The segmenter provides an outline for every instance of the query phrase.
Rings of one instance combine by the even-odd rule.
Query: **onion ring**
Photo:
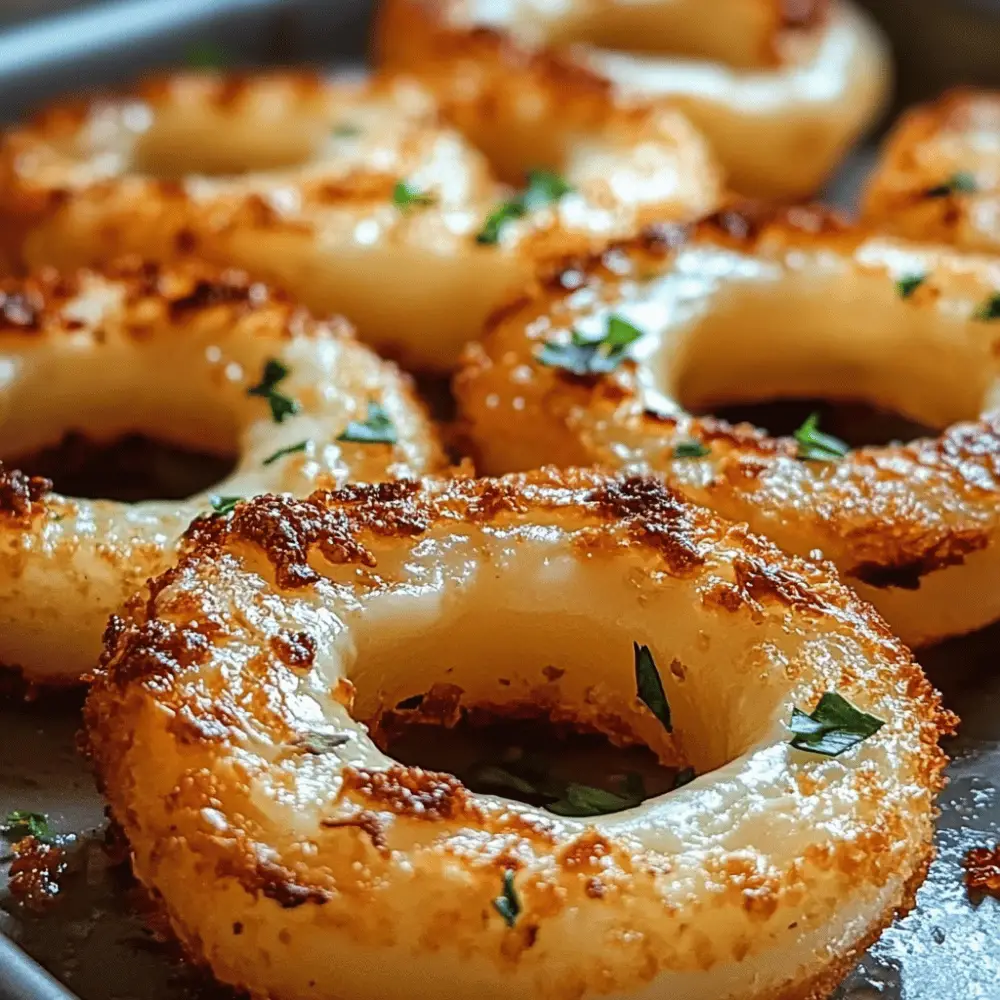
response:
[[[484,343],[471,345],[455,386],[465,431],[481,473],[494,474],[533,468],[549,462],[657,472],[689,497],[766,535],[791,552],[828,557],[911,646],[980,628],[1000,617],[1000,377],[997,350],[1000,309],[1000,260],[855,231],[819,208],[774,213],[732,209],[692,227],[665,226],[597,258],[568,262],[539,293],[498,314]],[[870,402],[945,431],[936,439],[852,451],[836,441],[831,454],[810,446],[808,426],[801,442],[771,437],[750,427],[688,416],[678,397],[694,409],[731,402],[818,397]],[[630,349],[609,353],[601,337],[615,315],[631,321],[640,337]],[[593,360],[604,368],[579,377],[566,366]]]
[[[104,271],[62,276],[50,271],[0,286],[0,456],[24,455],[58,442],[70,429],[102,442],[136,432],[201,451],[239,454],[235,472],[211,491],[180,502],[155,501],[133,504],[68,498],[51,492],[51,485],[0,464],[0,664],[19,668],[31,683],[75,683],[96,663],[104,624],[149,577],[163,571],[175,559],[177,542],[193,518],[231,506],[231,499],[272,491],[301,495],[356,479],[407,477],[446,467],[436,435],[406,376],[355,341],[345,321],[319,322],[278,294],[234,271],[216,274],[195,266],[165,270],[125,261]],[[365,435],[374,415],[382,433]]]
[[[887,90],[889,58],[885,43],[870,22],[845,0],[810,0],[793,5],[782,0],[662,0],[640,3],[594,0],[553,3],[543,0],[388,0],[383,5],[378,44],[385,67],[418,75],[433,88],[451,118],[510,175],[557,156],[564,144],[649,102],[679,109],[709,138],[735,190],[751,196],[794,200],[816,193],[856,137],[875,119]]]
[[[931,855],[933,804],[944,762],[937,740],[954,723],[906,649],[828,568],[797,559],[650,480],[543,472],[495,481],[449,481],[352,487],[300,501],[263,497],[238,507],[231,518],[194,529],[183,561],[133,603],[129,622],[115,621],[85,715],[91,753],[115,817],[129,838],[137,877],[154,893],[185,949],[226,983],[275,1000],[350,996],[365,1000],[631,996],[718,1000],[802,1000],[827,994],[896,910],[907,908]],[[446,680],[466,705],[535,706],[648,746],[665,761],[689,760],[700,775],[691,785],[616,815],[585,821],[467,790],[456,778],[395,763],[376,748],[361,722]],[[789,719],[833,690],[885,724],[835,760],[789,746]],[[658,704],[638,681],[643,657],[661,685]]]
[[[864,208],[865,219],[882,230],[913,239],[952,244],[968,250],[996,253],[1000,248],[1000,95],[996,92],[957,88],[930,105],[913,108],[905,113],[889,137],[867,191]]]
[[[379,351],[417,369],[450,371],[462,347],[500,302],[532,279],[538,261],[633,234],[653,217],[693,217],[717,207],[721,181],[705,142],[679,113],[667,110],[641,110],[581,139],[553,167],[565,173],[519,198],[495,179],[482,155],[442,122],[427,92],[402,80],[352,84],[286,73],[251,77],[178,75],[148,84],[132,94],[52,108],[31,124],[7,134],[0,158],[0,212],[11,258],[31,266],[75,267],[129,252],[160,261],[194,253],[219,265],[234,265],[287,290],[313,311],[344,313]]]

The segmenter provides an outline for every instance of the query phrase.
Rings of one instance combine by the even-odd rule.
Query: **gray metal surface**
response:
[[[35,705],[0,703],[0,817],[15,808],[48,812],[56,830],[77,835],[74,870],[63,897],[44,915],[24,912],[5,895],[0,870],[0,927],[83,1000],[198,1000],[229,995],[178,960],[171,946],[158,943],[147,929],[128,875],[111,864],[102,846],[103,806],[84,763],[74,751],[79,707],[73,700]],[[952,746],[951,783],[942,798],[938,838],[939,854],[913,913],[890,929],[845,983],[838,1000],[1000,1000],[1000,902],[970,902],[961,883],[961,859],[970,847],[994,845],[1000,837],[1000,628],[925,653],[923,662],[965,724]],[[330,63],[362,53],[368,3],[349,0],[115,0],[75,3],[34,0],[35,6],[71,8],[69,20],[46,21],[40,31],[3,28],[24,13],[31,0],[9,6],[0,2],[0,119],[17,117],[26,109],[61,92],[118,82],[146,69],[178,62],[191,42],[212,40],[238,64],[301,59]],[[894,33],[902,55],[902,93],[914,99],[958,78],[1000,81],[1000,24],[988,9],[993,1],[939,0],[870,0],[870,5]],[[0,940],[0,1000],[65,1000],[66,995]],[[848,162],[831,197],[850,205],[867,164],[863,156]]]

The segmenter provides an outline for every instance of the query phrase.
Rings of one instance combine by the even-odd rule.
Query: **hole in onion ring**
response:
[[[571,725],[550,723],[546,718],[505,718],[472,708],[450,727],[423,721],[415,710],[395,712],[390,726],[383,729],[383,749],[401,763],[456,775],[473,792],[496,795],[539,806],[558,815],[595,816],[622,811],[682,786],[694,777],[690,767],[664,767],[646,746],[616,746],[606,737],[597,733],[576,731]]]
[[[11,456],[7,464],[30,475],[45,477],[53,482],[55,490],[67,496],[90,499],[104,499],[130,503],[152,500],[183,500],[206,490],[229,476],[236,467],[235,456],[222,456],[182,447],[140,434],[128,434],[110,441],[96,441],[76,432],[69,432],[58,443],[26,454]]]

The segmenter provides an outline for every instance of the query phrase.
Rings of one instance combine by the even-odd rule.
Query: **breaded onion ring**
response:
[[[379,34],[382,62],[389,68],[417,74],[432,87],[452,119],[511,174],[557,158],[566,144],[650,104],[679,109],[709,138],[734,188],[748,195],[792,200],[815,193],[852,142],[873,121],[887,90],[889,50],[869,20],[845,0],[712,0],[654,0],[642,3],[596,0],[390,0],[383,3]]]
[[[406,376],[354,340],[345,321],[319,322],[281,296],[235,271],[215,275],[201,268],[164,270],[126,263],[103,273],[83,272],[62,278],[50,270],[23,281],[0,282],[0,457],[21,456],[58,442],[67,431],[79,431],[94,441],[111,441],[134,432],[203,452],[238,453],[234,473],[207,493],[179,502],[154,501],[135,504],[67,498],[50,491],[51,484],[0,465],[0,664],[19,668],[32,683],[73,683],[95,664],[106,620],[152,575],[160,573],[175,559],[177,542],[193,518],[226,509],[234,498],[281,492],[302,495],[355,480],[407,477],[444,468],[436,435]]]
[[[228,983],[273,1000],[344,997],[376,1000],[629,996],[681,1000],[802,1000],[826,995],[897,910],[908,908],[931,855],[933,804],[944,762],[937,738],[953,723],[910,655],[871,609],[823,567],[798,560],[649,480],[541,472],[509,479],[354,487],[300,501],[262,497],[195,534],[185,558],[133,603],[132,620],[109,627],[105,660],[85,709],[90,748],[113,814],[130,841],[136,875],[154,893],[187,952]],[[665,762],[689,761],[700,776],[692,785],[618,814],[584,822],[466,789],[455,777],[398,764],[375,748],[365,726],[387,708],[445,681],[466,706],[532,707],[650,746]],[[792,708],[810,711],[827,691],[838,694],[885,725],[835,760],[790,747]],[[663,703],[636,695],[642,649],[647,644]]]
[[[277,283],[317,312],[342,312],[356,324],[363,339],[414,368],[448,370],[497,304],[532,278],[538,260],[602,246],[607,239],[631,235],[653,217],[692,218],[716,207],[720,190],[719,174],[704,141],[680,114],[665,110],[640,111],[567,147],[555,166],[566,174],[539,185],[527,205],[493,177],[485,159],[456,132],[443,126],[429,94],[408,82],[331,83],[317,76],[280,74],[253,78],[181,75],[150,83],[131,95],[51,108],[30,125],[7,134],[0,157],[0,212],[5,213],[10,256],[32,265],[78,266],[126,251],[159,260],[191,253]]]
[[[499,314],[483,344],[471,346],[456,385],[463,422],[481,471],[490,475],[552,463],[656,471],[691,499],[749,525],[795,554],[829,557],[909,644],[922,644],[974,629],[1000,618],[1000,323],[1000,260],[866,235],[818,209],[755,215],[733,209],[692,227],[666,226],[591,260],[569,263],[538,296]],[[863,400],[946,431],[937,439],[847,452],[804,427],[802,444],[753,429],[689,416],[678,399],[691,408],[785,397]],[[594,343],[606,331],[639,337],[625,350]],[[599,369],[580,377],[568,369],[595,363]]]
[[[959,89],[947,93],[935,103],[912,109],[905,114],[888,139],[868,189],[864,209],[866,219],[883,230],[914,239],[934,240],[972,250],[995,252],[1000,250],[1000,92]]]

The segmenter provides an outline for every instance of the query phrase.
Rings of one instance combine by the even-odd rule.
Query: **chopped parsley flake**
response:
[[[185,60],[188,66],[198,69],[216,69],[223,68],[229,61],[223,48],[215,42],[203,40],[189,46],[185,54]]]
[[[836,757],[874,735],[884,726],[884,721],[860,710],[836,692],[825,692],[812,713],[808,715],[795,707],[789,726],[794,735],[790,743],[796,749],[831,757]]]
[[[677,772],[675,776],[673,785],[671,790],[674,791],[691,783],[696,778],[696,771],[691,767],[685,767]]]
[[[529,800],[539,800],[544,809],[558,815],[578,817],[598,816],[621,811],[638,806],[648,797],[641,775],[632,771],[624,776],[621,790],[616,792],[579,783],[566,781],[548,773],[545,763],[532,758],[527,759],[505,766],[488,763],[475,765],[469,776],[479,785],[495,790],[500,794],[508,793]]]
[[[523,192],[511,199],[502,203],[490,213],[477,237],[477,242],[484,245],[494,245],[498,243],[504,228],[510,223],[525,216],[529,212],[555,203],[573,190],[572,186],[558,174],[545,170],[534,170],[528,173],[528,184]]]
[[[915,274],[906,276],[897,280],[896,285],[897,291],[901,298],[906,299],[910,298],[916,291],[920,287],[924,284],[927,279],[927,274]]]
[[[926,195],[932,198],[942,198],[957,194],[972,194],[977,192],[978,186],[974,175],[966,171],[959,171],[942,183],[928,189]]]
[[[551,367],[558,367],[582,377],[604,374],[614,371],[628,355],[628,348],[643,336],[644,332],[618,315],[610,315],[604,335],[599,337],[588,336],[573,329],[569,343],[547,342],[538,354],[539,363]]]
[[[212,496],[210,500],[214,514],[218,516],[226,516],[233,512],[234,508],[245,498],[236,496]]]
[[[435,204],[435,196],[421,191],[402,179],[395,186],[393,193],[393,204],[403,212],[415,207],[425,207]]]
[[[8,841],[18,841],[28,836],[32,836],[41,841],[50,841],[53,836],[47,816],[41,813],[21,810],[15,810],[8,814],[0,830]]]
[[[344,122],[336,125],[333,129],[332,134],[338,138],[353,138],[362,135],[362,129],[358,125],[348,122]]]
[[[337,748],[343,746],[350,742],[351,737],[345,733],[330,733],[312,732],[299,739],[296,743],[296,747],[305,753],[320,756],[331,752]]]
[[[651,652],[647,646],[634,643],[635,678],[638,697],[661,723],[668,734],[672,732],[671,712],[662,681]]]
[[[678,442],[673,449],[673,457],[676,459],[695,459],[705,457],[711,453],[711,449],[702,442],[692,439]]]
[[[973,315],[975,320],[988,322],[1000,319],[1000,293],[995,293],[979,306]]]
[[[515,874],[511,869],[505,869],[503,877],[503,892],[493,900],[493,906],[503,919],[508,928],[513,928],[522,909],[520,900],[514,884]]]
[[[278,450],[263,461],[263,466],[270,466],[282,458],[297,453],[305,451],[309,443],[307,439],[296,444],[288,446]]]
[[[828,462],[840,460],[849,452],[849,447],[845,442],[837,438],[819,431],[819,417],[818,413],[812,413],[799,429],[795,431],[794,437],[798,444],[797,458],[804,461],[817,461]]]
[[[383,407],[377,403],[370,401],[366,421],[351,421],[345,430],[337,439],[337,441],[371,444],[395,444],[398,439],[397,430],[393,422]]]
[[[289,368],[281,362],[275,359],[269,359],[265,364],[263,374],[260,382],[248,390],[248,395],[266,399],[269,403],[274,421],[280,424],[288,417],[293,415],[299,411],[300,406],[297,401],[279,391],[277,386],[291,374]]]

